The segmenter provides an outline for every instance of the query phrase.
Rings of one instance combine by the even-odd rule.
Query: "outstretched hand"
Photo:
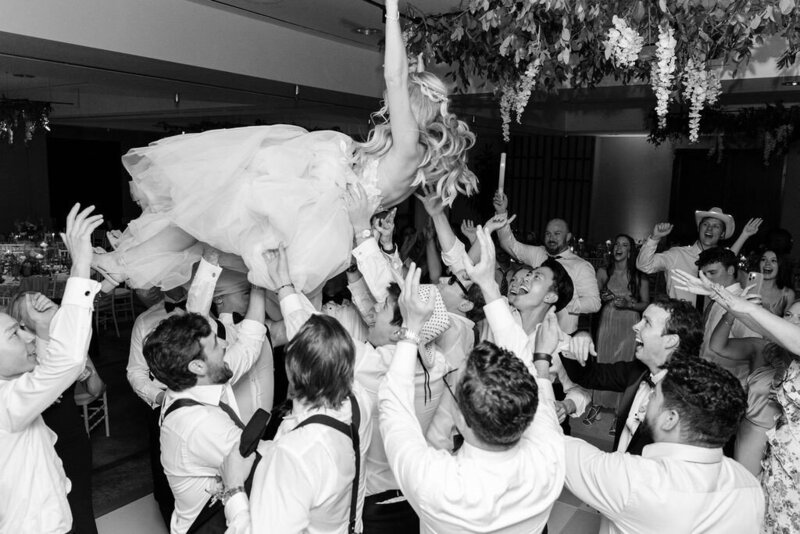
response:
[[[415,193],[415,197],[421,202],[425,210],[432,218],[443,213],[445,208],[443,201],[441,198],[432,187],[426,184],[420,188],[423,192],[423,194]]]
[[[536,330],[534,348],[534,353],[542,353],[551,354],[557,349],[560,336],[560,331],[557,320],[554,314],[548,313],[542,322],[537,326]]]
[[[476,232],[477,239],[480,247],[480,259],[478,263],[473,264],[470,260],[468,256],[464,258],[464,264],[466,273],[473,282],[479,285],[483,291],[492,288],[496,288],[497,284],[495,279],[496,261],[495,247],[492,241],[490,233],[479,225]]]
[[[99,214],[91,215],[94,210],[94,206],[90,206],[79,212],[80,204],[76,203],[72,208],[67,216],[66,223],[66,231],[60,234],[72,259],[71,276],[89,278],[91,265],[94,253],[91,241],[92,234],[96,228],[103,224],[103,216]]]
[[[354,185],[348,185],[343,197],[350,221],[356,231],[371,228],[370,221],[372,215],[376,207],[375,201],[372,201],[361,183]]]
[[[763,221],[761,218],[751,218],[744,227],[742,231],[742,234],[748,237],[755,235],[758,231]]]
[[[750,296],[749,292],[754,286],[749,286],[744,290],[742,294],[738,296],[733,294],[719,284],[714,284],[714,290],[711,298],[725,309],[735,314],[745,314],[754,309],[760,307],[760,295],[754,294]]]
[[[700,270],[699,273],[699,278],[687,272],[680,269],[671,269],[672,276],[676,283],[674,288],[698,295],[711,295],[714,291],[714,286],[720,286],[711,282]]]
[[[435,305],[435,299],[429,296],[427,300],[423,300],[419,294],[419,290],[421,274],[421,269],[417,268],[415,263],[412,263],[405,278],[401,293],[398,299],[398,306],[404,321],[404,325],[418,335],[423,326],[433,313]]]
[[[507,213],[508,202],[508,198],[506,194],[501,190],[497,190],[493,197],[493,205],[496,214],[502,214]]]
[[[395,229],[395,222],[396,208],[392,208],[385,217],[376,219],[372,229],[378,233],[380,242],[386,247],[390,247],[393,242],[393,237]]]
[[[490,233],[490,234],[508,225],[516,219],[516,214],[509,217],[507,213],[501,213],[497,214],[488,220],[484,226],[484,229]]]
[[[278,249],[266,250],[263,254],[264,259],[267,268],[267,272],[266,276],[271,286],[276,289],[292,284],[288,261],[288,256],[284,245],[280,244]]]
[[[477,239],[477,234],[476,236],[477,229],[474,223],[471,219],[464,219],[461,224],[460,228],[463,235],[469,240],[470,244],[474,243]]]
[[[597,355],[594,343],[590,335],[585,332],[578,332],[570,338],[569,350],[562,353],[567,358],[575,360],[584,367],[590,355],[595,356]]]

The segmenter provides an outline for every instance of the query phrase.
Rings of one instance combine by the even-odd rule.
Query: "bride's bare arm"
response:
[[[386,0],[386,30],[384,69],[384,75],[386,86],[386,101],[388,106],[392,139],[392,146],[388,153],[382,158],[379,169],[379,186],[385,198],[399,196],[405,193],[413,178],[421,157],[421,148],[419,144],[419,128],[412,112],[408,90],[408,74],[409,68],[399,20],[398,0]]]

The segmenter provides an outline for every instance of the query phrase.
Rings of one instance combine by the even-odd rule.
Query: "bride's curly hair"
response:
[[[409,73],[409,95],[412,112],[420,128],[419,141],[425,148],[425,154],[418,168],[423,171],[424,181],[416,179],[412,186],[418,187],[424,183],[433,185],[437,194],[446,205],[451,205],[458,193],[469,196],[478,191],[477,177],[466,165],[466,153],[475,143],[475,136],[466,124],[449,111],[447,89],[438,77],[428,72]],[[359,143],[355,156],[355,165],[360,168],[369,160],[381,157],[387,153],[392,145],[388,106],[384,103],[381,109],[372,115],[375,126],[364,143]]]

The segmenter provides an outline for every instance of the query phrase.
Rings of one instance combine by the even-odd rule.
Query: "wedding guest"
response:
[[[175,499],[175,507],[170,524],[171,534],[182,534],[200,527],[207,518],[208,500],[216,485],[215,478],[225,457],[239,442],[243,426],[232,387],[252,366],[259,355],[265,338],[265,297],[263,288],[250,291],[247,313],[241,324],[236,342],[229,345],[217,336],[206,317],[193,313],[175,315],[164,320],[146,337],[142,350],[152,375],[167,387],[164,393],[160,422],[161,461]]]
[[[745,394],[735,377],[715,364],[696,358],[674,357],[664,366],[665,375],[653,392],[642,424],[651,432],[653,443],[645,446],[640,457],[622,452],[605,453],[580,439],[566,438],[566,487],[580,499],[603,514],[600,531],[619,533],[733,532],[750,533],[758,532],[764,517],[764,497],[757,479],[737,462],[724,456],[721,448],[734,435],[745,410]]]
[[[89,278],[92,253],[91,235],[103,222],[102,215],[91,215],[94,206],[81,210],[77,203],[67,215],[66,232],[61,235],[72,259],[72,267],[60,308],[53,316],[49,333],[50,341],[42,354],[34,351],[34,335],[20,329],[17,322],[6,314],[0,314],[0,328],[5,333],[0,339],[0,449],[4,452],[0,458],[0,532],[31,534],[72,532],[73,520],[67,496],[72,488],[54,448],[55,435],[45,424],[41,415],[84,372],[91,330],[93,301],[101,285]]]
[[[42,414],[45,423],[56,435],[55,450],[62,462],[66,475],[73,487],[67,496],[73,518],[73,531],[82,534],[97,533],[92,500],[92,450],[91,443],[74,397],[77,385],[93,397],[101,395],[105,386],[90,358],[87,356],[86,367],[76,382],[70,385]],[[17,321],[22,329],[35,335],[35,354],[47,354],[50,338],[50,328],[59,306],[41,293],[33,292],[21,292],[12,297],[7,307],[9,315]]]
[[[760,256],[759,269],[763,277],[763,283],[754,291],[762,296],[762,306],[781,318],[788,307],[795,299],[795,293],[791,286],[791,278],[792,274],[791,267],[787,256],[778,257],[775,251],[767,249]]]
[[[561,219],[552,219],[547,223],[544,236],[544,246],[534,246],[521,243],[515,239],[509,224],[505,224],[498,229],[497,234],[501,247],[519,262],[534,267],[541,265],[548,257],[556,260],[563,265],[573,282],[574,292],[572,300],[559,314],[559,325],[566,334],[574,334],[578,329],[578,322],[580,314],[589,314],[599,311],[601,304],[594,267],[571,250],[568,243],[572,238],[567,222]],[[507,214],[508,198],[502,191],[496,191],[494,199],[495,214]]]
[[[556,417],[546,360],[557,345],[559,332],[555,318],[550,316],[537,339],[536,349],[544,354],[531,357],[528,336],[514,321],[494,279],[494,257],[468,270],[469,277],[482,288],[487,305],[485,312],[501,348],[491,343],[481,343],[470,353],[465,371],[454,393],[462,413],[458,425],[465,442],[454,456],[427,445],[413,410],[413,375],[417,340],[412,336],[400,342],[379,394],[380,426],[389,461],[403,491],[420,517],[424,531],[461,532],[541,532],[563,485],[563,439]],[[433,302],[418,297],[419,270],[411,269],[400,297],[400,306],[404,324],[410,331],[419,330],[434,309]]]
[[[735,232],[735,222],[732,216],[723,212],[721,208],[713,207],[707,211],[695,211],[695,219],[698,230],[698,238],[692,246],[675,246],[661,253],[655,253],[659,242],[673,231],[673,225],[666,222],[656,224],[652,232],[640,249],[636,264],[637,268],[646,273],[650,274],[662,271],[665,272],[669,297],[685,300],[695,304],[697,300],[695,294],[676,288],[671,269],[680,269],[691,274],[697,274],[696,261],[702,251],[719,245],[720,241],[729,239]],[[736,242],[730,249],[737,255],[745,241],[757,232],[761,223],[761,219],[750,219]]]
[[[642,314],[642,318],[633,328],[636,346],[634,360],[607,364],[597,363],[596,359],[588,358],[589,354],[597,355],[590,338],[584,334],[573,337],[571,351],[564,351],[561,361],[571,379],[585,388],[623,392],[615,433],[613,450],[639,455],[645,446],[652,443],[652,437],[642,426],[647,405],[656,386],[665,376],[664,364],[676,356],[697,357],[702,339],[702,324],[699,313],[691,304],[683,300],[665,299],[650,304]]]
[[[640,321],[641,314],[649,304],[650,300],[648,279],[635,267],[635,241],[627,234],[621,234],[616,237],[612,253],[606,266],[597,269],[597,282],[603,304],[597,334],[598,363],[610,363],[632,360],[635,349],[635,339],[632,333],[633,326]],[[593,404],[608,407],[616,411],[621,397],[617,392],[594,392],[593,397]],[[616,426],[615,421],[611,424],[612,430]]]
[[[738,261],[735,254],[730,250],[719,247],[712,247],[701,252],[696,263],[699,269],[710,282],[719,284],[735,295],[741,294],[743,289],[737,281]],[[719,354],[715,353],[709,345],[710,336],[726,311],[720,305],[709,300],[704,313],[704,335],[700,354],[703,358],[714,362],[733,373],[743,384],[750,373],[750,362],[744,361],[731,360]],[[740,322],[735,320],[729,335],[738,338],[759,336]]]

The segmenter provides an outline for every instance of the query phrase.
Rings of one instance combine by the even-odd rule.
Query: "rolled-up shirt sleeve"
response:
[[[266,336],[266,328],[264,324],[253,320],[245,319],[239,325],[238,337],[235,342],[228,347],[225,353],[224,360],[229,366],[233,372],[231,380],[233,384],[240,379],[252,366],[260,355],[262,346]]]

